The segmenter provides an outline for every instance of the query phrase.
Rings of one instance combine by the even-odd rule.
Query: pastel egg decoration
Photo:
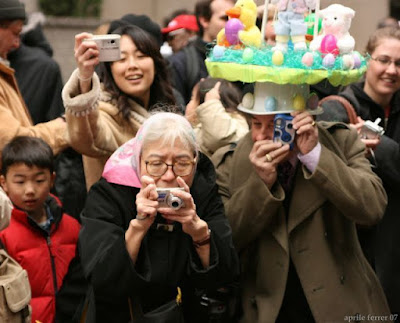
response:
[[[353,54],[354,64],[354,69],[356,69],[360,68],[361,64],[361,57],[359,53],[358,52],[354,52]]]
[[[300,94],[296,94],[293,99],[293,109],[297,111],[301,111],[305,109],[306,105],[306,103],[304,97]]]
[[[324,36],[321,42],[320,49],[321,53],[326,54],[330,53],[336,56],[337,55],[339,54],[339,50],[337,46],[337,40],[335,36],[331,34],[328,34]]]
[[[213,56],[215,59],[219,59],[223,57],[225,53],[225,47],[217,45],[213,47]]]
[[[251,93],[249,92],[245,94],[242,99],[242,106],[247,109],[253,109],[254,105],[254,95]]]
[[[322,65],[327,68],[332,68],[334,66],[335,62],[335,56],[333,54],[329,53],[330,54],[326,54],[324,58],[323,57]]]
[[[319,99],[318,95],[314,92],[311,92],[309,96],[306,103],[306,106],[308,110],[316,110],[318,108],[319,104]]]
[[[277,66],[281,66],[283,64],[284,60],[284,56],[282,52],[283,51],[277,50],[273,52],[272,59],[272,63]]]
[[[238,37],[239,31],[240,31],[244,29],[244,25],[243,24],[239,19],[235,18],[231,18],[226,22],[225,29],[225,36],[230,45],[236,45],[240,43],[239,36]]]
[[[305,66],[310,67],[312,66],[314,61],[314,57],[313,53],[309,52],[307,52],[303,55],[302,60],[302,64]]]
[[[254,51],[249,47],[248,47],[244,49],[242,56],[242,58],[245,63],[249,63],[253,61],[254,55]]]
[[[277,102],[276,98],[271,96],[266,98],[264,104],[265,111],[270,112],[276,111],[277,109]]]
[[[350,54],[346,54],[342,56],[342,67],[344,70],[348,70],[353,69],[354,65],[354,56]]]

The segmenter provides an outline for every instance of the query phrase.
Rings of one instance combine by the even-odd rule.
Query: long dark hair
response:
[[[175,99],[173,95],[172,87],[170,82],[166,63],[164,59],[161,55],[157,44],[145,31],[138,27],[133,25],[125,25],[127,26],[122,26],[110,32],[110,33],[129,36],[135,44],[138,50],[152,58],[154,62],[155,70],[154,80],[150,88],[150,100],[147,110],[151,111],[154,105],[161,103],[175,105]],[[115,82],[111,72],[111,62],[102,62],[100,65],[100,72],[102,76],[102,81],[106,91],[110,93],[117,101],[117,105],[120,113],[125,120],[129,119],[131,107],[128,100],[131,99],[142,105],[144,104],[138,98],[130,96],[120,90],[120,89]]]

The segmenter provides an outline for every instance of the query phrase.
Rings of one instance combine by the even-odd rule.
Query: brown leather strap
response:
[[[330,95],[319,101],[320,105],[326,101],[335,100],[341,103],[345,109],[348,116],[349,122],[350,124],[354,124],[358,123],[357,119],[357,115],[353,106],[347,99],[341,96],[337,95]]]

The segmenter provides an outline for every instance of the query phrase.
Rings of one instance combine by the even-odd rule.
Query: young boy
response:
[[[0,238],[11,257],[18,261],[23,268],[27,270],[32,292],[32,322],[38,321],[43,323],[54,322],[55,314],[56,293],[60,289],[71,261],[75,257],[76,245],[80,228],[78,221],[63,212],[59,200],[49,194],[56,176],[53,170],[53,154],[51,148],[40,138],[20,136],[15,138],[5,146],[2,152],[2,164],[0,180],[1,185],[13,203],[14,207],[9,227],[0,232]]]

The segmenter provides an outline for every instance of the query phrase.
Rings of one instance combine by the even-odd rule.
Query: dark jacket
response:
[[[94,292],[95,304],[89,303],[87,322],[127,322],[129,318],[128,298],[139,299],[144,312],[150,311],[175,298],[178,285],[182,289],[183,307],[187,315],[187,322],[196,322],[200,320],[198,311],[191,311],[188,307],[192,302],[195,289],[212,289],[226,282],[232,281],[238,274],[238,259],[232,243],[230,226],[224,215],[224,208],[215,183],[215,171],[210,161],[204,155],[199,162],[191,191],[196,206],[197,214],[208,223],[211,233],[210,268],[203,269],[190,237],[182,231],[181,224],[175,223],[173,232],[157,229],[157,225],[164,220],[159,216],[142,241],[136,264],[134,266],[126,249],[124,236],[130,222],[136,215],[135,198],[140,189],[109,183],[103,178],[91,187],[82,216],[82,229],[79,240],[79,245],[84,273],[88,279]],[[91,318],[95,305],[96,315]]]
[[[388,204],[384,217],[377,227],[372,238],[373,249],[372,254],[376,272],[381,282],[387,297],[390,306],[393,313],[400,313],[400,278],[399,274],[400,270],[400,233],[399,235],[400,221],[399,213],[400,207],[400,133],[400,91],[396,92],[390,103],[391,111],[385,126],[384,108],[373,101],[363,90],[364,86],[364,82],[359,82],[348,87],[340,94],[351,102],[357,113],[364,120],[369,120],[374,121],[378,118],[381,118],[381,126],[385,127],[385,133],[375,151],[376,167],[372,169],[381,178],[388,197]],[[342,109],[339,102],[335,105],[330,108]]]
[[[49,232],[39,227],[33,220],[28,217],[27,213],[16,208],[13,209],[11,221],[9,227],[4,230],[0,233],[0,237],[7,251],[28,273],[32,294],[31,304],[32,308],[32,322],[40,321],[44,323],[50,323],[54,321],[55,311],[55,303],[56,293],[63,283],[64,278],[67,273],[70,261],[75,257],[76,247],[80,226],[78,222],[70,216],[62,213],[62,209],[55,198],[49,197],[46,202],[54,219]]]
[[[169,60],[171,63],[173,84],[175,89],[179,91],[182,95],[186,104],[190,101],[193,87],[201,78],[205,78],[209,75],[205,63],[207,48],[207,44],[199,36],[194,41],[189,44],[183,49],[171,56]]]

